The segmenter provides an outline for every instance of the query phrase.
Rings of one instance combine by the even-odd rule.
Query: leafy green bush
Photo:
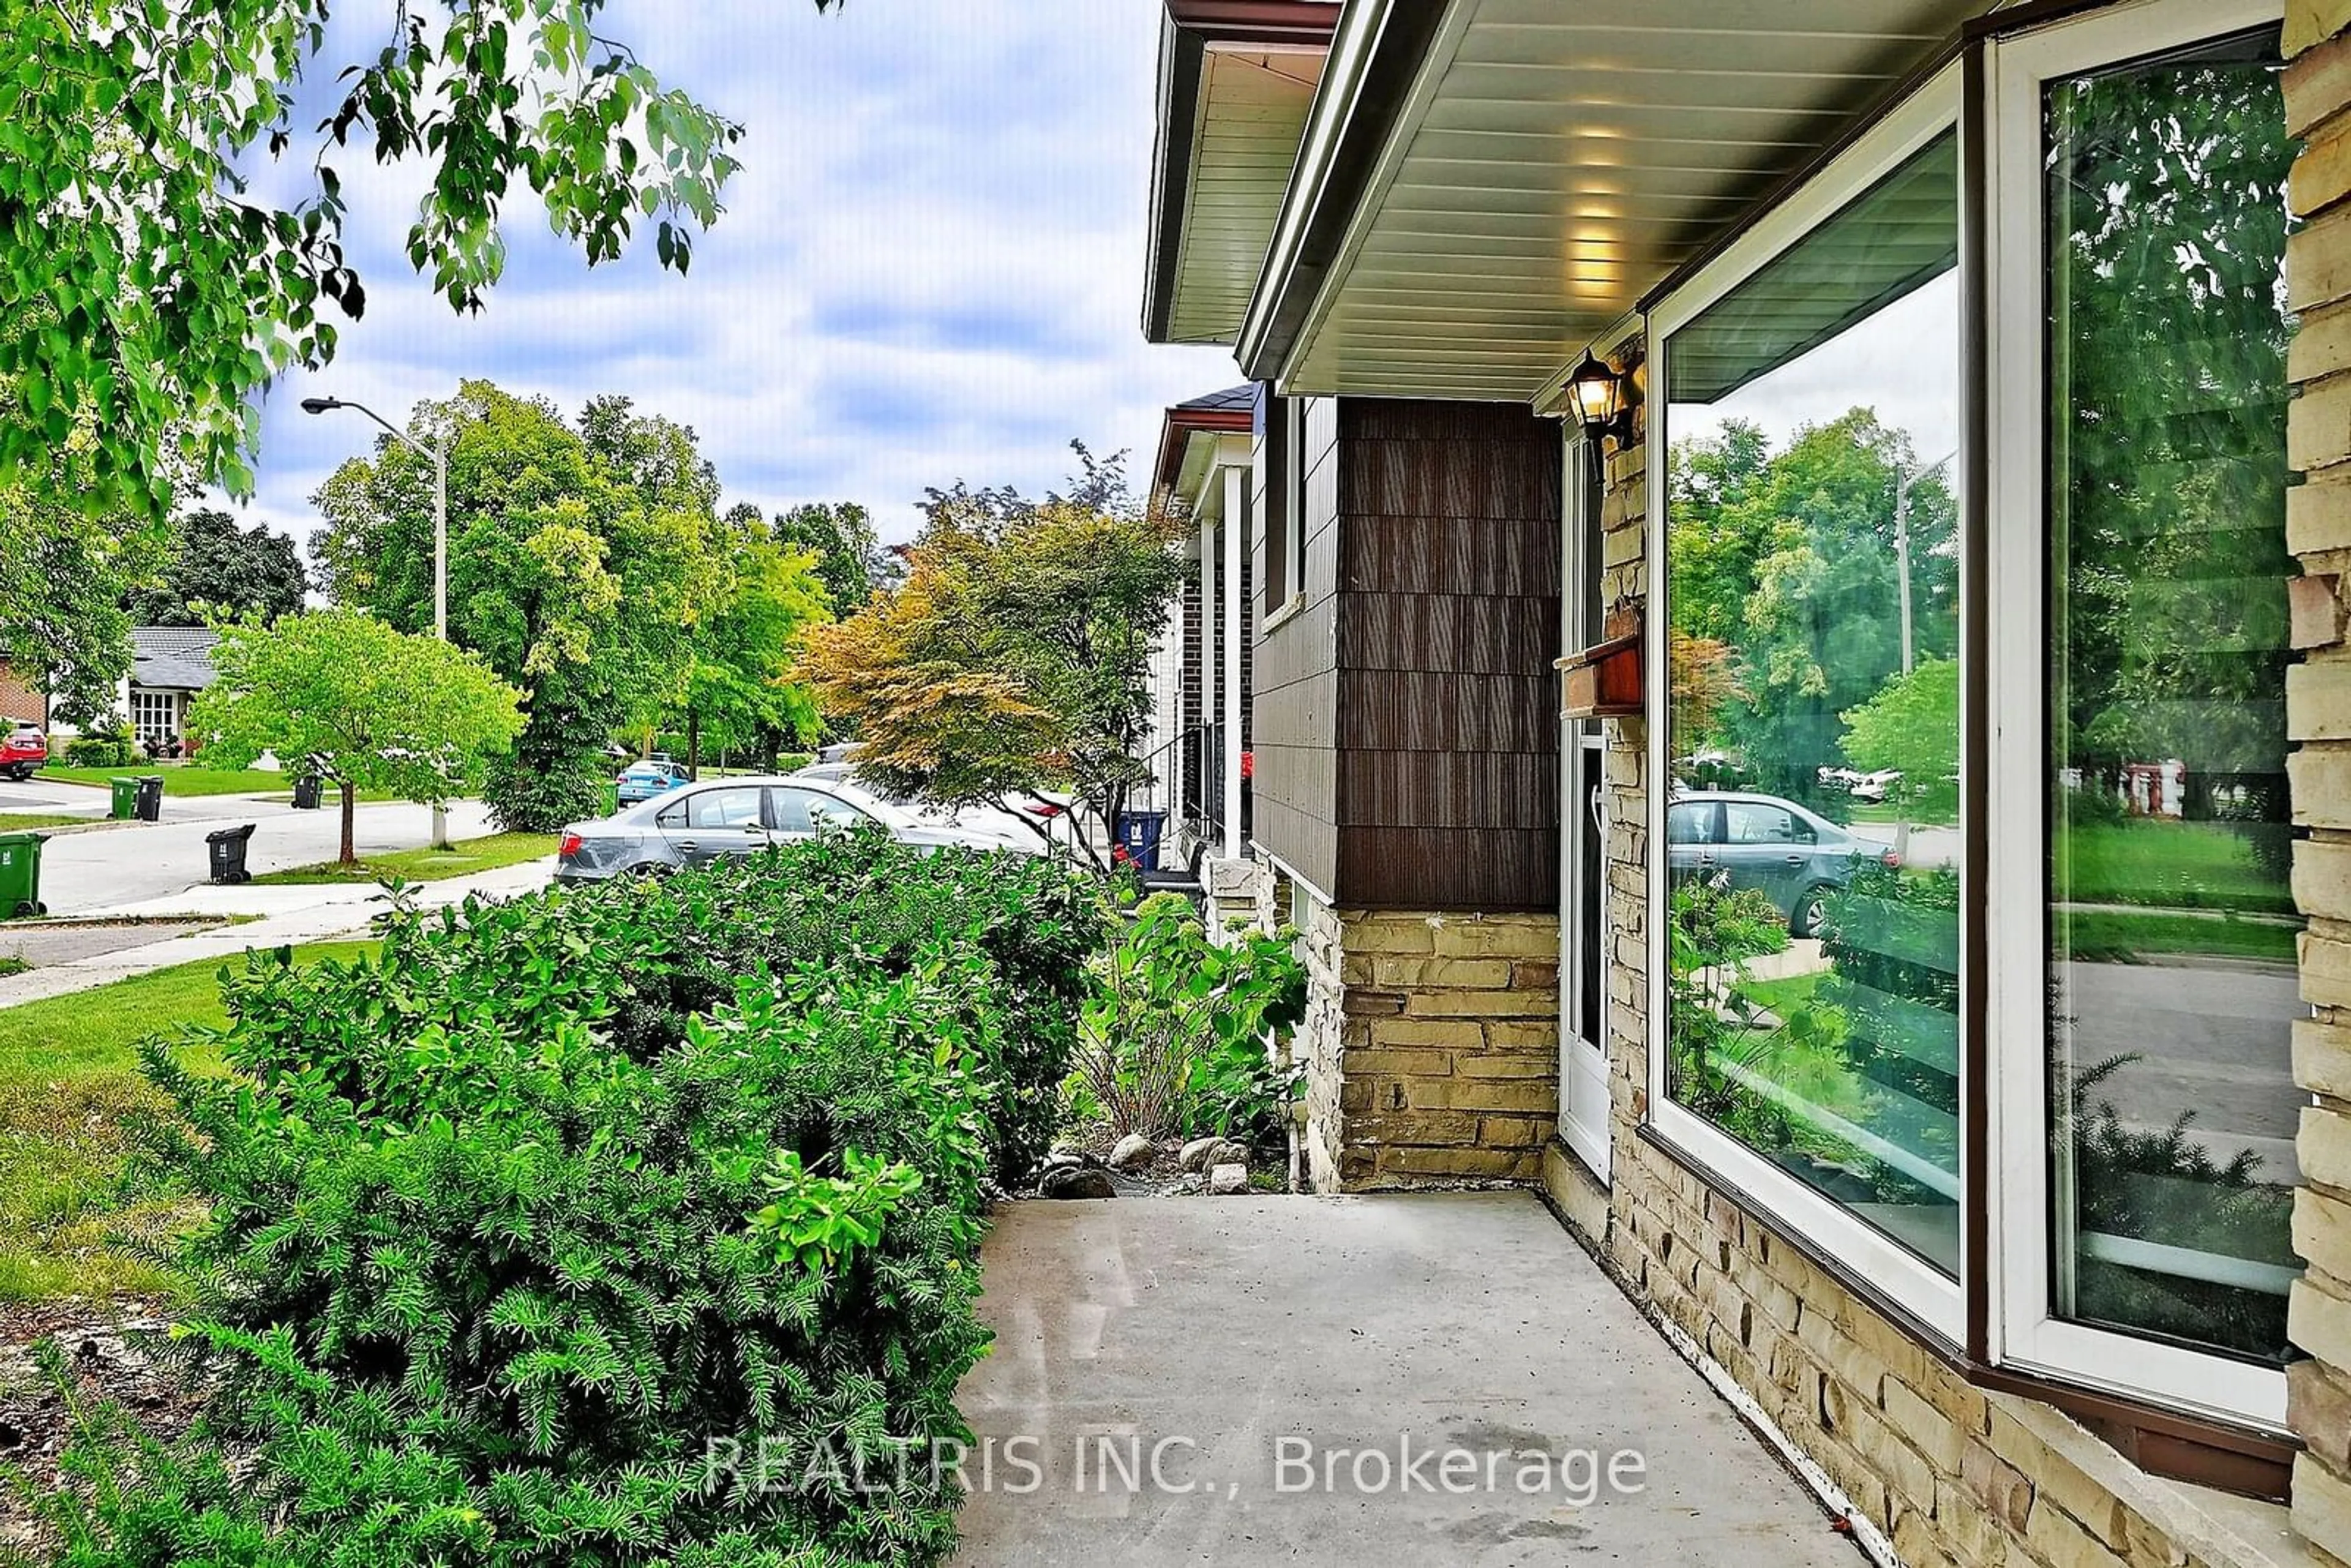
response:
[[[1730,890],[1725,879],[1677,878],[1669,892],[1667,1091],[1672,1099],[1724,1125],[1769,1108],[1721,1071],[1720,1061],[1735,1054],[1755,1030],[1726,1006],[1748,959],[1784,950],[1789,942],[1785,923],[1768,896],[1757,889]]]
[[[145,1057],[184,1125],[159,1135],[165,1165],[208,1209],[182,1261],[200,1303],[192,1341],[225,1376],[195,1443],[167,1453],[98,1429],[86,1448],[86,1497],[53,1500],[78,1568],[155,1568],[193,1559],[271,1568],[296,1563],[922,1565],[951,1550],[957,1477],[929,1463],[937,1445],[968,1439],[952,1395],[987,1340],[974,1313],[984,1177],[1015,1144],[1040,1139],[1024,1108],[1052,1102],[1096,925],[1065,871],[1019,857],[919,856],[884,841],[840,839],[687,873],[390,918],[381,961],[295,968],[258,956],[227,986],[228,1026],[199,1034],[232,1071],[194,1072],[158,1044]],[[222,1467],[217,1451],[258,1454],[258,1464]]]
[[[129,767],[143,759],[130,727],[118,718],[99,721],[65,743],[61,750],[61,760],[65,766],[81,768]]]
[[[1304,1014],[1306,975],[1293,950],[1295,932],[1235,931],[1224,944],[1212,941],[1187,900],[1163,893],[1141,901],[1098,967],[1096,988],[1084,1007],[1078,1065],[1083,1097],[1105,1115],[1113,1132],[1155,1136],[1209,1133],[1270,1139],[1300,1081],[1269,1054],[1267,1034],[1293,1028]]]
[[[496,827],[507,832],[553,832],[570,822],[601,816],[603,791],[612,772],[600,746],[581,739],[587,729],[574,716],[534,712],[514,744],[512,754],[492,760],[486,770],[483,796]]]

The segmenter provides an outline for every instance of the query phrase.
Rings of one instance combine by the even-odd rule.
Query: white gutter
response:
[[[1310,111],[1301,155],[1294,164],[1272,239],[1237,340],[1236,359],[1246,370],[1263,346],[1270,291],[1268,283],[1286,277],[1293,267],[1312,211],[1320,204],[1344,127],[1352,120],[1366,68],[1395,0],[1347,0],[1336,27]],[[1408,0],[1418,5],[1432,0]]]

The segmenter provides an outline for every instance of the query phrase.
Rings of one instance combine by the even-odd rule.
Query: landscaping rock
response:
[[[1229,1195],[1247,1192],[1249,1185],[1249,1171],[1246,1164],[1228,1162],[1217,1164],[1210,1173],[1209,1190],[1214,1195]]]
[[[1118,1142],[1108,1157],[1108,1164],[1113,1169],[1128,1171],[1140,1169],[1151,1164],[1157,1152],[1152,1142],[1142,1134],[1134,1133],[1127,1135]]]
[[[1187,1172],[1205,1172],[1220,1164],[1236,1163],[1248,1164],[1250,1151],[1244,1145],[1228,1138],[1210,1136],[1193,1140],[1184,1145],[1180,1157],[1181,1167]]]
[[[1049,1169],[1040,1184],[1040,1195],[1044,1197],[1064,1199],[1090,1199],[1111,1198],[1118,1195],[1108,1172],[1081,1166],[1062,1165]]]

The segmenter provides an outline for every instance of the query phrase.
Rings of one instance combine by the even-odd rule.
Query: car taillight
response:
[[[1061,814],[1062,808],[1058,804],[1048,801],[1037,801],[1025,808],[1030,814],[1042,819],[1050,819]]]
[[[1887,869],[1898,869],[1901,863],[1898,852],[1889,848],[1881,855],[1882,862]]]
[[[582,837],[577,833],[566,832],[561,838],[559,847],[559,858],[568,859],[577,857],[582,847]]]

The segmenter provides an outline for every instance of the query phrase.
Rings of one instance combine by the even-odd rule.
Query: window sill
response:
[[[2264,1519],[2268,1515],[2238,1511],[2272,1510],[2281,1520],[2297,1444],[2291,1439],[2180,1413],[2163,1406],[1974,1360],[1893,1301],[1836,1256],[1781,1220],[1710,1166],[1644,1122],[1635,1134],[1767,1231],[1775,1242],[1805,1258],[1859,1302],[1989,1396],[2036,1407],[2083,1443],[2142,1480],[2190,1500],[2227,1500],[2233,1518]],[[2210,1558],[2220,1568],[2299,1568],[2321,1560],[2273,1549],[2265,1555],[2259,1552]]]
[[[1259,623],[1257,636],[1260,641],[1299,615],[1305,607],[1305,597],[1302,592],[1291,594],[1281,606],[1265,616]]]

